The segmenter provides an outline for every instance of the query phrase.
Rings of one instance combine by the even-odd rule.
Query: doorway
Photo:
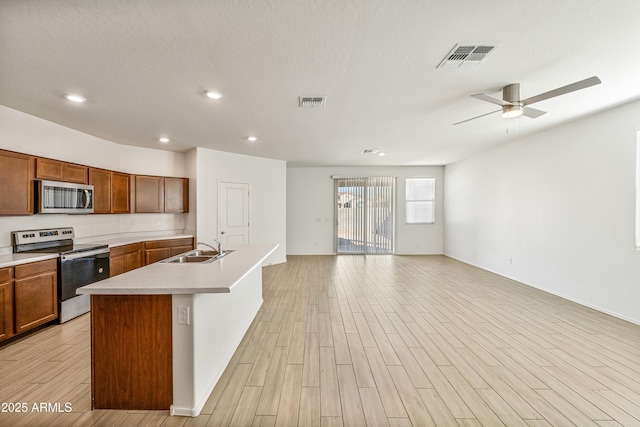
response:
[[[336,254],[392,254],[394,249],[395,211],[394,207],[395,193],[395,177],[355,177],[353,178],[334,178],[335,192],[335,207],[336,227],[335,240]]]
[[[220,182],[218,188],[218,240],[224,248],[228,245],[236,245],[249,243],[249,183]]]

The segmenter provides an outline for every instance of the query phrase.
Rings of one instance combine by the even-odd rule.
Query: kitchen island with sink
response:
[[[241,341],[262,304],[262,266],[268,256],[278,247],[274,244],[251,244],[239,246],[219,257],[204,256],[200,253],[182,255],[183,261],[176,261],[180,256],[157,263],[78,289],[78,293],[91,295],[91,353],[92,408],[97,409],[168,409],[172,415],[197,416]],[[187,261],[187,255],[196,257]]]

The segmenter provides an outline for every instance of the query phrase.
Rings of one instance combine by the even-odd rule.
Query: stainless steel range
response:
[[[63,323],[89,311],[90,307],[89,295],[76,295],[77,288],[105,279],[109,277],[109,250],[108,245],[74,244],[74,231],[72,227],[36,230],[16,231],[12,232],[14,253],[55,253],[59,254],[58,263],[58,281],[59,322]]]

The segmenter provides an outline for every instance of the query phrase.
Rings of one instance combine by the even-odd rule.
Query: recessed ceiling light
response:
[[[248,141],[253,142],[257,141],[258,138],[255,136],[250,136],[246,138]]]
[[[67,100],[78,103],[82,103],[86,102],[86,98],[80,95],[74,94],[66,94],[64,95]]]
[[[212,99],[218,99],[222,98],[223,95],[220,92],[212,90],[210,90],[205,92],[206,96]]]
[[[378,155],[381,156],[386,156],[386,153],[384,152],[379,152]]]
[[[170,139],[167,137],[162,137],[158,138],[158,141],[162,143],[166,143],[170,142]]]

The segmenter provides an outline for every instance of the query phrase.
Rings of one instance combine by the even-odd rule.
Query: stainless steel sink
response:
[[[218,252],[214,250],[193,250],[195,251],[187,252],[186,255],[191,256],[214,256],[218,255]]]
[[[219,254],[215,251],[211,250],[195,250],[161,261],[161,263],[174,263],[178,264],[189,263],[210,263],[215,261],[235,251],[233,250],[226,250]]]
[[[212,256],[186,256],[182,255],[162,262],[169,263],[195,263],[210,262],[216,258]]]
[[[221,258],[235,251],[236,250],[223,250],[220,254],[215,257],[220,258]]]

